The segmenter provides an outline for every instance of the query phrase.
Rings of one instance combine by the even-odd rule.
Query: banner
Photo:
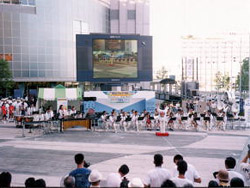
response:
[[[129,103],[130,101],[131,96],[134,94],[133,92],[125,91],[124,92],[120,91],[118,92],[107,92],[108,98],[109,99],[111,103]]]

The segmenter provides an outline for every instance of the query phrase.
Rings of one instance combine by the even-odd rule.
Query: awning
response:
[[[56,100],[59,98],[64,98],[68,100],[81,100],[82,98],[82,90],[79,88],[71,88],[58,87],[54,88],[39,88],[38,97],[40,99],[51,101]]]
[[[168,78],[164,78],[166,79],[162,79],[160,82],[160,84],[176,84],[177,83],[174,79]]]

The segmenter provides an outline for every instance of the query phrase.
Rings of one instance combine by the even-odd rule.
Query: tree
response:
[[[241,77],[241,91],[247,91],[249,90],[248,86],[249,80],[249,62],[248,58],[245,58],[243,61],[243,63],[241,67],[241,70],[237,77],[236,84],[237,84],[239,89],[240,86],[240,75]]]
[[[165,67],[166,66],[162,66],[161,69],[156,72],[156,78],[159,79],[163,79],[168,77],[168,72]]]
[[[0,59],[0,95],[7,95],[5,94],[9,91],[8,90],[12,88],[14,84],[12,80],[12,73],[9,67],[9,63],[6,60]]]
[[[218,90],[222,89],[229,90],[230,86],[230,78],[228,73],[224,75],[219,71],[218,71],[215,76],[215,80],[214,80],[216,84],[216,89]]]

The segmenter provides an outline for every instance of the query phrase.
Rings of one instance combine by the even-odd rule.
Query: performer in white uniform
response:
[[[165,133],[166,131],[165,130],[167,118],[166,117],[166,113],[168,109],[169,108],[166,108],[163,110],[160,109],[158,105],[158,107],[157,110],[159,114],[159,119],[158,117],[160,126],[160,131],[161,133]]]

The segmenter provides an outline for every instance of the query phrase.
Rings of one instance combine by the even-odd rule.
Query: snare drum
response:
[[[34,118],[35,117],[29,116],[25,116],[24,119],[25,122],[32,122]]]
[[[20,115],[16,115],[18,116],[15,116],[15,120],[18,122],[22,122],[23,118],[24,117]]]

